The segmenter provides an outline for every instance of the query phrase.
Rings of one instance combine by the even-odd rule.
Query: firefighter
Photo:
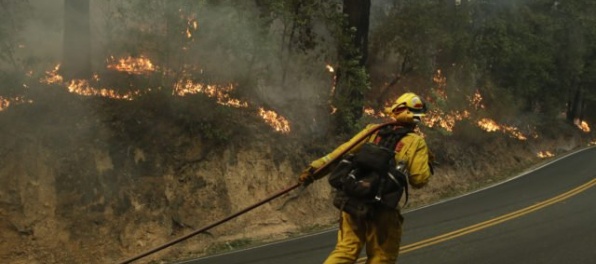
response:
[[[402,232],[403,219],[398,205],[396,208],[383,207],[377,208],[373,218],[358,218],[342,211],[341,214],[336,246],[324,263],[328,264],[355,263],[363,247],[365,247],[367,258],[367,263],[393,263],[397,261]],[[406,163],[409,185],[415,188],[419,188],[425,186],[433,172],[430,161],[431,155],[423,138],[415,133],[409,133],[402,138],[397,147],[395,156],[396,162]],[[409,92],[402,95],[389,107],[385,108],[385,113],[404,127],[414,128],[420,122],[420,118],[425,115],[426,105],[418,95]],[[312,162],[309,167],[300,174],[299,181],[306,185],[326,175],[328,171],[318,172],[318,169],[324,166],[353,145],[363,135],[367,134],[375,125],[371,124],[347,142],[343,144],[327,155]],[[372,140],[376,134],[372,134],[369,138],[355,145],[348,153],[354,153],[365,143]]]

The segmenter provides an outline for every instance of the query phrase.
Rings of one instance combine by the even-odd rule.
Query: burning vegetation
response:
[[[501,124],[493,119],[485,117],[478,117],[478,111],[486,110],[481,92],[477,89],[472,95],[467,97],[468,108],[460,110],[453,110],[446,112],[438,108],[430,109],[423,121],[423,125],[429,128],[439,128],[451,133],[457,123],[463,120],[477,119],[475,123],[477,127],[487,132],[501,132],[519,140],[527,140],[528,136],[512,125]],[[125,93],[118,92],[114,89],[94,87],[93,83],[99,83],[100,78],[96,73],[91,80],[75,79],[66,81],[59,73],[61,64],[57,64],[52,70],[46,71],[46,76],[39,81],[43,83],[64,86],[69,92],[84,96],[96,96],[119,100],[132,100],[141,95],[140,90],[132,91]],[[250,108],[249,102],[230,96],[236,85],[231,83],[225,84],[207,84],[193,81],[190,77],[179,79],[173,86],[172,95],[180,97],[197,94],[202,94],[215,100],[219,105],[237,108]],[[150,59],[142,55],[138,57],[128,56],[117,59],[112,55],[108,60],[107,69],[132,75],[148,75],[160,72],[160,68],[155,65]],[[271,110],[265,110],[260,106],[257,112],[264,122],[280,133],[287,133],[291,131],[289,122],[286,118]],[[446,95],[447,83],[447,78],[442,74],[441,70],[437,70],[432,79],[436,85],[433,90],[439,100],[448,100]],[[0,98],[0,112],[13,104],[31,102],[21,98]],[[378,111],[371,107],[364,107],[363,111],[365,115],[381,118],[387,117],[382,111]],[[329,73],[333,73],[333,84],[330,92],[332,97],[336,87],[336,80],[335,69],[328,63],[325,67]],[[589,133],[590,128],[587,122],[576,120],[575,125],[584,132]],[[188,23],[187,32],[190,38],[190,32],[196,30],[198,26],[197,21],[190,19]],[[332,115],[337,110],[334,106],[330,105]],[[395,98],[386,101],[391,103]],[[534,137],[538,137],[534,131]],[[435,99],[426,98],[430,101]]]
[[[197,94],[202,94],[215,100],[220,105],[236,108],[249,108],[249,103],[236,98],[232,98],[230,94],[234,91],[236,85],[232,84],[217,85],[195,82],[189,78],[178,80],[173,86],[172,95],[180,97]],[[42,83],[63,86],[71,93],[84,96],[95,96],[108,98],[118,100],[133,100],[141,95],[141,91],[137,90],[124,93],[119,93],[115,89],[101,88],[94,87],[89,80],[76,79],[65,81],[62,75],[59,75],[60,63],[51,70],[46,72],[46,76],[39,81]],[[107,69],[116,71],[132,75],[147,75],[156,73],[158,69],[150,59],[144,56],[138,58],[128,57],[118,59],[110,57],[111,63],[107,65]],[[265,110],[262,108],[258,108],[258,114],[263,120],[267,124],[273,128],[276,132],[283,133],[291,132],[290,123],[286,118],[271,110]],[[16,100],[1,99],[0,102],[0,111],[8,107],[11,103],[16,103]],[[98,83],[100,78],[96,73],[91,81]]]
[[[103,88],[97,88],[92,86],[89,80],[80,79],[76,79],[70,80],[65,82],[63,76],[59,74],[60,64],[57,64],[52,71],[46,71],[46,76],[40,80],[42,83],[56,85],[64,87],[71,93],[83,96],[93,96],[104,97],[112,99],[123,100],[130,100],[135,99],[133,98],[141,93],[139,91],[131,92],[122,94],[117,92],[113,89]],[[98,82],[99,80],[99,75],[94,75],[91,81]]]
[[[583,121],[579,122],[579,120],[576,120],[575,123],[577,127],[581,130],[586,133],[589,133],[591,131],[589,126],[587,122]]]
[[[486,118],[481,118],[477,123],[479,127],[488,132],[501,131],[509,135],[514,138],[521,140],[527,140],[527,137],[519,131],[520,130],[516,127],[504,125],[501,125],[495,122],[494,120]]]
[[[431,109],[423,119],[423,125],[429,128],[439,128],[451,133],[459,121],[466,120],[472,120],[476,119],[475,123],[477,127],[487,132],[501,132],[508,135],[513,138],[524,141],[528,139],[527,135],[521,132],[519,128],[510,125],[500,124],[494,120],[486,117],[479,117],[479,111],[487,109],[483,103],[483,98],[480,91],[476,90],[473,95],[467,96],[468,104],[467,109],[458,110],[454,110],[446,112],[438,108]],[[447,84],[447,78],[442,74],[441,70],[437,70],[433,78],[435,85],[434,91],[439,100],[447,101],[448,99],[446,92]],[[381,111],[376,111],[370,107],[364,107],[364,114],[380,118],[386,117]],[[433,101],[433,98],[427,98],[427,101]],[[386,102],[392,102],[396,99],[394,98]]]
[[[430,128],[435,127],[439,127],[451,133],[457,122],[466,119],[470,118],[470,113],[466,110],[461,112],[457,111],[453,111],[446,113],[439,109],[433,109],[428,112],[427,116],[423,119],[424,125],[430,127]]]
[[[279,115],[275,112],[270,110],[266,110],[262,108],[259,108],[259,114],[263,119],[268,124],[275,129],[275,131],[282,133],[289,133],[290,131],[290,125],[288,121],[284,117]]]
[[[231,84],[225,85],[210,85],[199,83],[195,83],[191,80],[187,79],[178,81],[174,86],[173,94],[177,96],[183,96],[195,94],[203,94],[211,98],[215,98],[218,104],[238,108],[244,108],[248,107],[248,102],[242,102],[241,100],[230,97],[229,93],[233,91],[235,87]]]
[[[0,111],[2,111],[9,107],[11,103],[12,100],[6,99],[2,97],[0,97]]]
[[[129,56],[124,58],[115,59],[112,55],[108,61],[107,69],[110,69],[129,74],[134,74],[138,75],[147,74],[151,74],[157,70],[156,66],[151,62],[152,61],[144,56],[136,58]]]
[[[541,151],[537,153],[537,157],[541,158],[545,158],[554,157],[555,155],[550,151]]]
[[[33,103],[33,101],[28,99],[26,99],[23,97],[5,98],[0,96],[0,111],[3,111],[12,105],[14,105],[26,103]]]

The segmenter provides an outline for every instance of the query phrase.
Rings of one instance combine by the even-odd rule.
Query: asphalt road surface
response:
[[[460,197],[404,213],[404,234],[398,263],[438,263],[477,264],[506,263],[573,264],[596,263],[596,148],[592,147],[558,159],[537,169],[500,184]],[[299,264],[322,263],[334,247],[337,229],[244,250],[182,262],[186,264],[268,264],[272,263]],[[366,263],[363,254],[357,263]]]

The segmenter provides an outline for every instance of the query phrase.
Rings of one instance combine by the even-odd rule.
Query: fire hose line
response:
[[[274,194],[269,197],[254,204],[225,218],[196,230],[188,234],[173,240],[154,248],[120,262],[118,264],[127,264],[152,254],[197,235],[226,222],[233,219],[258,207],[283,195],[301,186],[303,183],[298,183]],[[390,125],[396,125],[400,123],[393,121],[380,124],[375,127],[362,136],[351,145],[343,151],[332,160],[314,172],[315,176],[318,172],[322,171],[332,164],[359,143],[383,127]]]

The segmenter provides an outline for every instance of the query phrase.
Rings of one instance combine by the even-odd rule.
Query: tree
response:
[[[456,10],[454,2],[431,0],[405,0],[393,5],[374,29],[371,35],[371,59],[370,66],[378,65],[386,65],[381,68],[377,67],[377,71],[371,73],[374,79],[377,92],[373,93],[370,99],[376,106],[383,105],[388,99],[405,90],[399,88],[397,84],[407,77],[416,78],[417,87],[431,86],[431,76],[439,69],[443,70],[467,56],[470,34],[467,23],[470,19],[462,9]]]
[[[594,76],[595,68],[594,61],[596,58],[596,44],[593,43],[596,38],[596,20],[592,17],[596,10],[596,6],[592,1],[578,0],[560,2],[556,4],[557,17],[561,26],[561,32],[558,39],[561,46],[561,50],[559,64],[560,79],[561,83],[567,90],[566,111],[566,117],[569,123],[578,123],[585,119],[588,101],[593,101],[596,94],[594,87],[596,83]]]
[[[337,76],[337,85],[333,100],[333,105],[337,108],[335,115],[336,128],[342,132],[349,132],[355,129],[356,122],[362,115],[364,99],[364,92],[370,88],[368,74],[365,66],[368,56],[368,40],[371,0],[343,0],[343,11],[345,18],[342,29],[342,33],[339,40],[338,55],[339,66]]]

